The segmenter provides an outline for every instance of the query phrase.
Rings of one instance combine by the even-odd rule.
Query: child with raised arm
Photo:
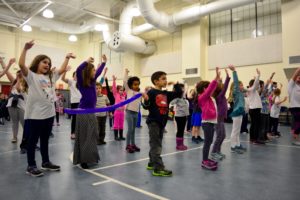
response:
[[[117,108],[114,112],[114,123],[113,127],[114,131],[115,140],[125,140],[124,136],[123,138],[124,120],[124,116],[125,106],[124,106]],[[113,76],[113,83],[112,90],[115,100],[115,104],[125,101],[126,97],[126,94],[123,86],[117,86],[116,83],[116,76]],[[119,137],[118,135],[119,133]]]
[[[59,70],[51,70],[51,59],[45,55],[39,55],[34,58],[29,68],[26,67],[25,63],[27,51],[34,45],[34,40],[26,43],[19,59],[19,65],[22,73],[29,87],[28,92],[28,96],[25,111],[25,119],[27,120],[28,130],[28,138],[27,155],[28,165],[26,173],[33,176],[42,176],[43,172],[38,169],[35,160],[35,149],[38,141],[40,138],[40,150],[42,157],[42,169],[52,171],[59,171],[61,167],[52,163],[49,158],[48,146],[49,142],[49,137],[51,133],[55,114],[54,102],[55,100],[55,83],[59,78],[61,74],[65,72],[67,66],[70,59],[76,57],[71,53],[67,54],[63,63]]]
[[[281,136],[278,132],[279,114],[280,115],[281,104],[285,102],[287,99],[287,97],[286,97],[283,99],[280,98],[281,90],[278,88],[274,90],[273,95],[273,101],[272,99],[273,104],[271,108],[270,115],[270,127],[271,133],[272,133],[276,136],[274,137],[279,137]]]
[[[93,163],[97,163],[100,159],[98,152],[97,145],[98,126],[96,116],[94,113],[89,114],[83,114],[77,115],[76,125],[75,132],[76,135],[74,148],[73,165],[80,164],[83,169],[87,169],[89,167],[88,164]],[[97,98],[96,93],[96,80],[102,72],[105,66],[107,59],[105,55],[102,55],[102,61],[101,65],[99,64],[96,71],[93,64],[94,60],[92,57],[89,58],[85,61],[77,68],[76,72],[77,80],[77,84],[78,88],[81,93],[82,97],[80,101],[79,108],[86,109],[96,108],[96,102]]]
[[[168,119],[169,103],[171,101],[174,99],[174,93],[163,90],[167,85],[167,80],[166,73],[162,71],[158,71],[153,73],[151,77],[151,81],[155,87],[151,89],[147,92],[147,96],[145,96],[143,106],[145,109],[149,110],[149,112],[146,123],[147,123],[149,130],[149,135],[150,139],[149,142],[150,146],[149,157],[149,162],[147,168],[149,170],[153,170],[152,175],[155,176],[172,176],[172,171],[165,168],[163,161],[161,157],[162,147],[162,141],[165,127]]]
[[[216,126],[216,139],[214,143],[212,153],[211,152],[212,159],[217,161],[225,158],[225,154],[221,153],[221,147],[224,140],[226,136],[226,132],[225,128],[224,121],[227,116],[228,105],[227,104],[227,100],[225,96],[227,91],[230,79],[230,78],[226,68],[225,70],[226,74],[226,78],[224,84],[220,82],[217,87],[214,94],[217,106],[218,118],[218,122]]]
[[[63,81],[68,84],[70,91],[70,98],[71,108],[74,109],[78,108],[81,97],[81,94],[77,87],[77,81],[76,72],[72,72],[74,73],[72,75],[73,79],[68,79],[64,76],[66,76],[66,74],[65,72],[62,76],[62,81]],[[74,114],[72,115],[71,126],[71,139],[74,140],[75,138],[75,132],[76,118],[76,114]],[[69,66],[68,71],[71,69]]]
[[[229,68],[232,72],[233,76],[233,82],[231,85],[229,97],[232,101],[232,105],[233,105],[231,114],[230,115],[232,118],[233,122],[231,136],[231,152],[234,153],[242,154],[247,150],[240,143],[240,130],[242,122],[243,117],[245,113],[245,101],[244,92],[247,92],[244,90],[243,83],[239,81],[237,73],[234,66],[229,64]]]
[[[288,91],[290,102],[290,111],[293,117],[294,122],[292,126],[293,134],[293,139],[292,144],[299,146],[300,146],[299,136],[300,132],[300,66],[294,73],[291,79],[288,84]]]
[[[139,152],[140,148],[135,144],[135,130],[137,123],[138,118],[138,114],[140,107],[141,98],[139,98],[126,105],[126,118],[128,130],[127,135],[126,137],[127,141],[126,151],[129,153]],[[140,83],[140,79],[139,78],[135,76],[128,78],[129,70],[125,68],[125,72],[123,81],[125,89],[125,91],[127,95],[127,99],[129,99],[140,92],[140,88],[139,87]]]
[[[214,92],[217,87],[218,82],[220,79],[220,75],[219,68],[216,68],[216,77],[212,82],[206,81],[200,81],[200,82],[197,87],[197,91],[199,91],[198,102],[198,106],[200,106],[202,111],[202,125],[204,133],[205,141],[204,139],[203,154],[203,158],[201,166],[206,169],[211,170],[216,170],[218,166],[217,165],[218,163],[214,161],[209,159],[209,155],[210,147],[213,141],[215,126],[217,123],[217,107],[215,99],[212,96]]]

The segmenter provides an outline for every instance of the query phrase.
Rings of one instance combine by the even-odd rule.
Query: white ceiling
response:
[[[101,19],[104,21],[111,21],[110,18],[113,18],[119,15],[120,12],[126,3],[126,0],[21,0],[0,0],[0,9],[6,9],[7,12],[0,12],[0,23],[14,24],[18,26],[34,15],[38,11],[37,15],[42,15],[42,11],[41,8],[45,7],[49,2],[51,3],[47,8],[51,9],[54,13],[55,16],[53,20],[56,20],[69,23],[74,23],[79,24],[83,22],[96,17]]]

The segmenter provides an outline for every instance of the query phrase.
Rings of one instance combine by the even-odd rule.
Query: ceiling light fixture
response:
[[[106,24],[99,24],[95,25],[95,28],[93,28],[97,31],[103,31],[108,30],[108,25]]]
[[[47,9],[43,11],[43,16],[46,18],[53,18],[54,16],[54,14],[52,10],[48,9]]]
[[[78,39],[76,35],[70,35],[68,39],[70,40],[68,41],[75,42],[78,40]]]
[[[23,31],[26,32],[31,32],[32,31],[32,27],[29,25],[24,25],[22,28]]]

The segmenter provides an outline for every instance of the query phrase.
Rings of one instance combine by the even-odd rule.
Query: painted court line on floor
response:
[[[91,170],[83,170],[85,171],[99,177],[106,179],[111,182],[113,182],[117,184],[127,188],[143,194],[151,197],[156,199],[163,200],[170,200],[166,198],[155,194],[141,189],[125,183],[120,181],[107,176],[93,171]]]
[[[130,164],[139,162],[147,160],[149,160],[149,157],[145,158],[139,159],[138,160],[130,161],[122,163],[106,166],[93,169],[90,171],[95,171],[105,169],[121,166]],[[182,151],[178,151],[165,154],[162,154],[161,157],[164,157],[172,155],[179,154],[195,150],[200,149],[204,148],[203,147],[203,145],[198,147],[187,149],[189,150]],[[225,140],[224,143],[226,143],[230,141],[231,140]]]
[[[92,184],[93,186],[97,186],[103,184],[111,182],[111,180],[104,180],[106,181],[97,182]]]
[[[276,147],[276,146],[280,147],[295,148],[300,149],[300,146],[292,145],[286,145],[278,144],[266,143],[265,146],[272,146]],[[240,142],[248,143],[251,141],[242,141]],[[260,146],[264,146],[262,145],[257,145]]]
[[[112,182],[127,188],[138,192],[148,196],[152,197],[156,199],[163,200],[170,200],[166,198],[152,193],[141,189],[125,183],[118,180],[112,178],[108,176],[95,172],[91,170],[83,169],[77,165],[77,167],[83,170],[84,171],[94,175],[101,178],[106,179],[105,181],[97,182],[92,184],[93,186],[98,185],[101,183],[103,184],[105,183]],[[70,160],[73,164],[73,152],[72,152],[69,157]]]

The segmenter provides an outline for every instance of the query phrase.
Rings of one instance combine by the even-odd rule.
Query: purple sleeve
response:
[[[76,71],[77,82],[80,87],[83,85],[83,81],[82,74],[83,69],[87,66],[88,63],[85,61],[81,64],[80,64]]]
[[[97,69],[95,76],[95,80],[100,76],[106,64],[107,63],[103,62],[101,64]]]
[[[226,92],[227,91],[230,79],[229,75],[228,77],[227,75],[226,77],[223,88],[219,95],[217,96],[225,96]]]

